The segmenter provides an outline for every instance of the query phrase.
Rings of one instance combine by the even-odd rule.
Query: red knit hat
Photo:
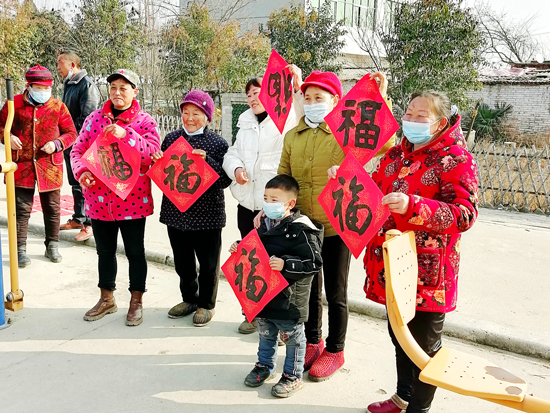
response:
[[[306,88],[313,85],[320,87],[326,90],[332,94],[337,96],[341,98],[343,94],[342,93],[342,86],[340,81],[334,73],[330,72],[313,71],[305,80],[301,87],[302,93],[305,93]]]
[[[26,81],[30,84],[35,84],[47,86],[52,86],[53,82],[53,78],[50,71],[46,68],[40,65],[36,65],[28,70],[25,75]]]

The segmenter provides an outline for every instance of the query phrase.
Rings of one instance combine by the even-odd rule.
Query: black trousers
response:
[[[322,270],[313,278],[309,304],[309,317],[305,325],[307,343],[318,344],[322,337],[322,298],[323,280],[328,304],[328,335],[326,339],[326,350],[332,353],[343,351],[345,342],[348,320],[348,308],[347,297],[348,277],[351,253],[339,235],[324,238],[321,254],[323,261]]]
[[[65,149],[63,153],[67,172],[68,181],[71,186],[74,203],[74,213],[72,219],[76,222],[85,226],[91,226],[91,221],[89,217],[87,217],[85,207],[85,202],[81,187],[79,183],[76,179],[73,173],[71,165],[70,156],[72,146],[66,149]]]
[[[221,229],[188,231],[184,231],[168,226],[168,233],[173,253],[176,272],[180,278],[180,289],[183,301],[188,303],[197,304],[199,308],[210,309],[215,308],[218,286],[218,272],[221,248]],[[198,261],[200,269],[198,275],[195,257]]]
[[[52,241],[59,241],[60,213],[60,190],[53,190],[55,191],[41,192],[39,194],[43,215],[45,230],[45,245],[47,246]],[[17,241],[18,245],[26,245],[28,230],[28,223],[31,214],[35,189],[23,188],[15,188],[16,207]]]
[[[238,227],[241,235],[241,239],[247,235],[254,229],[254,225],[253,221],[255,217],[260,211],[258,210],[252,211],[246,208],[239,204],[237,208],[238,210],[237,217]]]
[[[402,399],[409,403],[406,413],[428,413],[435,394],[437,387],[424,383],[419,380],[420,369],[411,361],[399,344],[393,332],[391,327],[388,322],[390,336],[395,347],[396,355],[397,377],[397,395]],[[415,317],[409,322],[408,326],[413,336],[422,349],[432,358],[441,347],[441,338],[445,317],[445,313],[425,312],[417,311]]]
[[[139,219],[118,221],[107,221],[92,219],[91,222],[94,233],[98,258],[98,264],[99,280],[98,287],[110,290],[115,290],[116,285],[117,265],[116,255],[118,234],[119,230],[122,236],[126,256],[129,262],[129,291],[146,292],[147,263],[145,255],[144,238],[146,218]]]

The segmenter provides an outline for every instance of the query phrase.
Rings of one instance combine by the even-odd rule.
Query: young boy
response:
[[[311,220],[294,209],[299,191],[299,186],[296,180],[288,175],[278,175],[266,183],[263,208],[265,214],[258,232],[270,258],[270,267],[282,273],[289,285],[270,302],[258,315],[258,326],[259,338],[258,361],[244,381],[247,386],[258,387],[268,379],[274,377],[275,366],[277,357],[277,345],[279,330],[286,341],[286,354],[282,377],[272,389],[272,394],[277,397],[288,397],[302,388],[302,381],[306,343],[304,324],[308,317],[308,305],[312,278],[322,267],[321,250],[323,228],[321,224],[315,225]],[[230,252],[236,252],[238,241],[231,246]]]

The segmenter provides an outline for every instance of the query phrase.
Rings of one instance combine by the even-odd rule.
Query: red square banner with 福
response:
[[[181,212],[185,212],[207,189],[215,183],[219,176],[205,160],[199,155],[192,154],[193,149],[189,143],[181,136],[163,153],[163,157],[154,164],[149,170],[147,174],[161,190],[174,204]]]
[[[283,133],[286,122],[291,110],[293,93],[292,78],[290,71],[286,68],[288,64],[274,49],[269,59],[266,71],[262,80],[261,91],[258,98],[277,127],[281,134]]]
[[[323,208],[330,223],[346,244],[354,256],[358,258],[372,237],[382,226],[390,214],[389,208],[381,203],[383,194],[361,164],[349,152],[338,171],[336,179],[331,178],[317,199]]]
[[[371,75],[367,74],[351,89],[330,113],[324,119],[346,155],[350,151],[361,165],[365,165],[385,144],[395,133],[400,128],[388,106],[380,93],[376,80],[371,79]]]
[[[225,276],[239,301],[248,321],[251,322],[262,309],[279,293],[288,286],[288,282],[279,271],[272,270],[269,264],[270,259],[262,243],[256,230],[253,230],[239,243],[237,251],[233,253],[223,265],[222,270]]]
[[[101,181],[121,198],[124,200],[133,189],[140,175],[141,159],[141,155],[133,148],[120,140],[111,134],[102,132],[94,141],[90,146],[81,159],[81,161],[92,174]]]

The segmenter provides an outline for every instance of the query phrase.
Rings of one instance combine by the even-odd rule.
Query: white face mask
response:
[[[29,87],[29,93],[32,99],[36,102],[40,104],[43,104],[47,102],[51,97],[51,89],[45,90],[40,90]]]
[[[331,109],[328,102],[322,102],[308,105],[304,105],[304,113],[306,117],[310,122],[318,124],[322,123],[324,121],[324,117],[328,115],[331,111]]]
[[[72,79],[72,78],[74,74],[72,69],[70,70],[69,71],[65,79],[63,80],[68,80]]]

